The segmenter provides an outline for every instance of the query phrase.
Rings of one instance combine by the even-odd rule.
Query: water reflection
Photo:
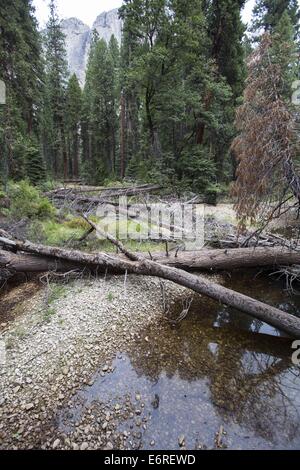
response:
[[[189,317],[174,328],[166,321],[141,331],[134,347],[123,352],[114,362],[115,372],[104,377],[96,374],[93,386],[84,388],[79,394],[82,404],[72,407],[77,419],[87,405],[98,401],[119,400],[128,395],[132,401],[138,392],[144,403],[143,415],[150,418],[149,425],[142,432],[142,447],[159,449],[178,449],[178,436],[184,434],[187,448],[214,447],[215,434],[222,424],[227,433],[225,439],[227,447],[245,449],[300,448],[299,414],[300,408],[300,369],[291,363],[291,340],[282,336],[273,329],[244,315],[237,314],[234,310],[226,309],[212,301],[202,299],[195,303]],[[263,298],[273,305],[293,303],[294,313],[298,313],[298,299],[291,299],[274,284],[264,280],[251,284],[249,276],[237,280],[235,288],[242,292],[254,295],[251,291],[256,290],[255,298]],[[125,421],[122,425],[122,430],[127,429]]]
[[[221,418],[221,422],[228,426],[239,426],[272,443],[287,445],[298,435],[300,397],[296,396],[300,388],[299,370],[291,364],[291,354],[290,341],[284,338],[278,338],[226,328],[215,329],[207,320],[199,321],[197,317],[198,313],[193,312],[192,316],[175,330],[171,330],[167,327],[162,327],[159,334],[144,331],[141,336],[148,337],[149,343],[140,340],[135,351],[129,352],[130,361],[138,376],[146,376],[156,384],[164,374],[168,379],[183,380],[189,383],[197,381],[205,383],[209,393],[205,398],[213,405],[215,413]],[[193,407],[204,399],[205,394],[203,390],[190,404],[192,409],[190,412],[193,416]],[[206,419],[210,419],[209,414]]]

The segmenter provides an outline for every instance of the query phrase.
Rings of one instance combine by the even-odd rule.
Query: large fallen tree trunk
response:
[[[194,252],[179,252],[168,256],[164,253],[151,253],[152,260],[164,265],[174,267],[188,271],[211,271],[230,270],[246,268],[258,267],[274,268],[280,266],[287,266],[300,264],[300,253],[287,251],[280,248],[244,248],[246,249],[216,250],[205,250]],[[94,264],[94,255],[87,254],[83,261],[79,261],[80,255],[78,255],[78,262],[70,262],[56,258],[52,258],[41,253],[39,255],[17,254],[4,250],[0,250],[0,268],[10,269],[17,272],[36,272],[53,271],[64,272],[74,268],[81,268],[84,266],[93,269],[97,268],[102,269],[106,269],[106,261],[99,265],[99,260]],[[112,255],[117,259],[124,260],[124,255]],[[150,259],[150,255],[144,254],[146,258]],[[142,252],[138,255],[142,256]]]
[[[0,238],[1,245],[11,250],[27,252],[73,263],[90,264],[116,272],[131,273],[139,275],[143,275],[152,276],[168,280],[188,288],[198,293],[209,297],[216,300],[221,303],[233,307],[273,326],[293,337],[300,338],[300,318],[295,317],[287,313],[217,284],[203,277],[194,275],[179,269],[163,265],[152,260],[145,259],[141,255],[129,252],[121,243],[109,236],[106,237],[117,246],[125,255],[128,259],[108,255],[102,253],[93,255],[73,250],[66,250],[54,247],[49,247],[41,245],[37,245],[27,241],[25,242],[8,239],[4,237]]]

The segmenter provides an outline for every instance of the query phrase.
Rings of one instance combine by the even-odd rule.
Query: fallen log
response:
[[[113,243],[125,254],[126,258],[124,259],[102,253],[94,254],[88,254],[74,250],[66,250],[54,247],[49,247],[41,245],[37,245],[27,241],[9,240],[6,238],[0,239],[0,243],[8,248],[33,254],[42,255],[64,261],[79,263],[86,265],[90,264],[96,267],[101,267],[114,272],[130,273],[140,275],[152,276],[171,281],[208,297],[246,313],[255,318],[265,322],[295,338],[300,338],[300,319],[278,309],[217,284],[203,277],[194,275],[177,268],[163,265],[155,261],[149,260],[138,254],[130,252],[118,241],[109,236],[106,237]],[[95,225],[91,222],[91,226]]]
[[[97,196],[86,196],[82,194],[90,191],[88,190],[83,191],[81,188],[76,189],[68,188],[65,189],[63,188],[45,193],[45,197],[46,196],[53,199],[61,199],[78,200],[78,202],[103,202],[103,197],[115,197],[126,196],[130,197],[135,195],[153,192],[163,188],[159,185],[145,185],[141,186],[124,188],[104,188],[100,190],[100,194]],[[96,191],[93,188],[92,192]]]
[[[187,271],[218,271],[251,268],[258,268],[262,267],[271,269],[276,267],[296,265],[300,265],[300,253],[287,251],[280,248],[246,248],[242,249],[220,250],[222,249],[204,250],[193,252],[180,252],[166,256],[166,253],[151,253],[152,260],[157,262],[163,265],[173,267]],[[54,259],[40,252],[39,255],[31,256],[25,253],[21,254],[12,253],[5,250],[0,250],[0,269],[4,268],[13,270],[17,272],[32,272],[57,271],[62,272],[67,271],[71,268],[80,268],[86,266],[93,270],[96,266],[100,269],[106,269],[105,262],[99,264],[99,260],[94,265],[94,255],[90,254],[86,254],[84,261],[73,261],[71,265],[61,259]],[[125,260],[123,255],[113,254],[115,259]],[[150,255],[144,254],[145,258],[150,259]],[[143,253],[138,253],[140,257]]]
[[[18,273],[29,273],[56,272],[67,272],[71,270],[78,269],[82,269],[82,264],[74,263],[66,261],[67,260],[58,259],[36,255],[24,254],[16,254],[10,251],[0,250],[0,270],[5,269],[13,274]]]

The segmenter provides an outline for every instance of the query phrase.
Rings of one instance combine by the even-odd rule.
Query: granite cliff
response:
[[[66,37],[66,45],[68,62],[70,73],[76,73],[79,80],[82,85],[84,84],[86,69],[92,34],[92,30],[96,29],[100,37],[101,38],[108,42],[113,34],[121,44],[122,23],[118,15],[118,9],[115,9],[108,12],[101,13],[96,19],[91,28],[78,19],[76,18],[71,18],[61,21],[62,29]]]

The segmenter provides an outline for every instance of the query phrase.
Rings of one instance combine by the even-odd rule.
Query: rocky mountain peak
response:
[[[98,32],[100,38],[108,42],[113,34],[120,44],[121,42],[122,30],[122,24],[118,14],[118,9],[114,9],[110,11],[101,13],[96,19],[91,28],[83,23],[82,21],[74,17],[66,19],[61,22],[62,30],[66,37],[66,45],[69,70],[72,75],[75,72],[82,86],[84,83],[87,64],[91,41],[92,33],[94,29]]]

